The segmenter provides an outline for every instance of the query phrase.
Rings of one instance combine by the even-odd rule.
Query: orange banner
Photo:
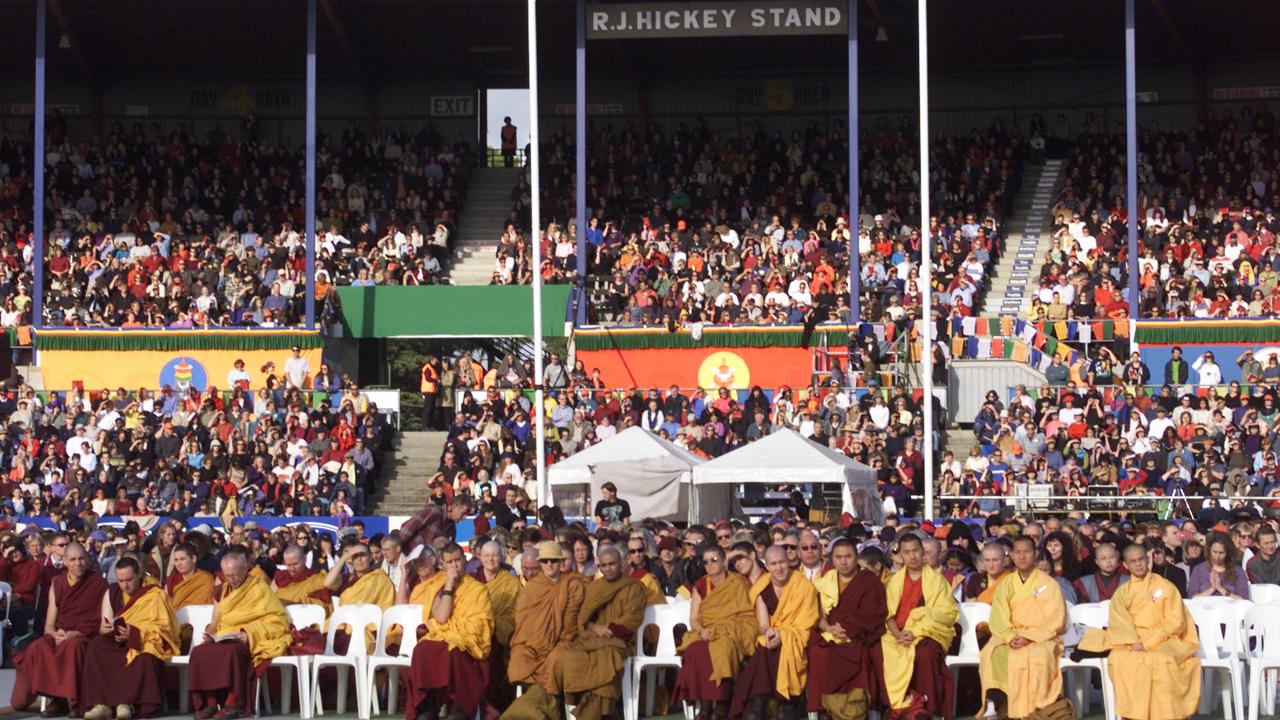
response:
[[[577,351],[576,358],[583,361],[588,372],[598,368],[607,387],[667,387],[673,384],[686,387],[745,389],[757,384],[770,389],[785,385],[795,388],[809,386],[812,375],[812,350],[798,347],[742,348],[658,349],[620,349]]]

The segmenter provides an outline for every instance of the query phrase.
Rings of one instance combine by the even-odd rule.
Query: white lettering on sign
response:
[[[593,38],[643,38],[648,37],[839,34],[847,30],[847,20],[844,3],[833,0],[808,0],[804,2],[786,2],[782,0],[704,0],[700,1],[594,5],[590,8],[589,36]]]
[[[469,117],[474,115],[474,97],[467,95],[457,96],[431,96],[430,101],[430,115],[434,117]]]

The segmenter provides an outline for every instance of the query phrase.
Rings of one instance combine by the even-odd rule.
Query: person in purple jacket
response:
[[[1235,599],[1250,599],[1248,579],[1240,562],[1239,554],[1229,536],[1221,532],[1213,532],[1208,535],[1207,544],[1206,561],[1197,565],[1192,569],[1188,582],[1188,597],[1229,597]]]

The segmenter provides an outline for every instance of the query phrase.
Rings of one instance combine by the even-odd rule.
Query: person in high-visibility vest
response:
[[[505,167],[513,167],[517,149],[517,127],[513,125],[510,117],[504,117],[504,124],[500,131],[501,151]]]
[[[433,355],[428,355],[421,369],[420,382],[420,390],[423,400],[422,421],[424,429],[435,429],[435,411],[440,389],[440,374],[437,365],[437,358]]]

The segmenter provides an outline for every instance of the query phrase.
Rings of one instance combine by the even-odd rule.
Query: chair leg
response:
[[[337,666],[338,672],[337,688],[336,711],[337,714],[345,714],[347,708],[348,688],[348,673],[350,668],[346,666]]]
[[[1265,713],[1273,716],[1276,712],[1276,701],[1277,683],[1280,678],[1275,669],[1264,671],[1265,683],[1265,691],[1263,695]]]
[[[1257,720],[1259,716],[1259,711],[1262,699],[1263,686],[1262,675],[1264,674],[1259,665],[1251,661],[1249,669],[1249,685],[1248,720]]]
[[[645,715],[650,717],[653,713],[653,707],[655,699],[656,681],[657,674],[655,669],[650,668],[644,671],[644,678],[646,682],[645,693]]]
[[[1104,660],[1101,675],[1102,698],[1104,706],[1104,712],[1107,720],[1119,720],[1117,710],[1115,688],[1109,673],[1109,661]]]
[[[280,712],[284,715],[290,715],[292,702],[293,667],[286,665],[280,665],[281,678],[280,685],[282,696],[280,700]]]
[[[185,666],[178,666],[179,681],[178,700],[178,715],[187,715],[190,711],[190,704],[187,669],[189,668]]]
[[[1213,695],[1212,691],[1215,673],[1212,669],[1202,669],[1202,685],[1200,706],[1198,710],[1198,714],[1203,715],[1211,713],[1213,705]]]
[[[1243,668],[1240,668],[1240,672],[1232,671],[1230,674],[1231,692],[1233,704],[1233,716],[1234,720],[1244,720],[1244,703]]]
[[[635,720],[631,715],[631,705],[630,701],[633,690],[631,679],[631,664],[629,658],[624,664],[621,674],[621,703],[623,720]]]
[[[310,658],[303,657],[300,662],[297,677],[297,686],[299,702],[299,713],[302,720],[311,720],[315,714],[311,696],[311,681]]]
[[[357,711],[359,720],[369,720],[370,698],[374,691],[372,682],[373,674],[367,671],[367,665],[362,659],[358,659],[357,664],[353,671],[353,675],[356,681]],[[367,678],[369,682],[363,682]]]
[[[1232,717],[1233,704],[1231,694],[1231,681],[1229,677],[1224,679],[1219,690],[1219,697],[1222,707],[1223,717],[1229,720],[1243,720],[1238,716]],[[1228,675],[1231,671],[1227,671]]]
[[[387,693],[388,701],[387,713],[394,714],[398,705],[398,690],[400,669],[397,665],[388,667],[388,676]],[[371,672],[369,675],[370,679],[369,690],[372,696],[376,697],[376,692],[372,681],[374,676]]]

